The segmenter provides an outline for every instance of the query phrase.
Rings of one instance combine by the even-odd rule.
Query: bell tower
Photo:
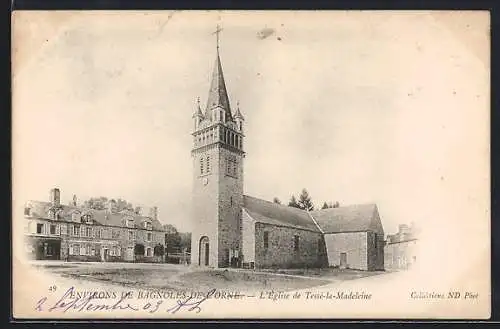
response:
[[[192,235],[191,250],[191,261],[193,265],[216,267],[227,267],[231,265],[231,257],[237,257],[241,248],[241,209],[243,205],[243,161],[245,154],[243,150],[243,125],[244,119],[238,105],[236,111],[232,112],[224,78],[219,52],[219,34],[221,30],[217,25],[217,51],[206,106],[203,111],[198,100],[193,116],[193,144],[191,153],[193,165],[193,179],[192,218],[194,226]]]

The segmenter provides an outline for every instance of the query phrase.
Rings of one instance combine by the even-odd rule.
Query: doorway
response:
[[[340,267],[341,269],[345,269],[347,266],[347,253],[340,253]]]
[[[102,248],[101,251],[101,261],[103,262],[107,262],[108,260],[109,253],[109,249],[107,248]]]
[[[44,240],[36,242],[35,253],[35,258],[38,260],[60,260],[61,240]]]
[[[200,239],[199,246],[199,265],[202,266],[208,266],[209,264],[209,239],[206,235]]]

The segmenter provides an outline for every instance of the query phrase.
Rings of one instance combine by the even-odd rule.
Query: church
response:
[[[193,142],[191,154],[193,163],[192,205],[193,225],[191,252],[191,264],[203,267],[281,268],[307,268],[334,267],[364,270],[384,270],[384,232],[376,204],[355,205],[312,211],[307,211],[255,198],[244,194],[244,158],[245,121],[238,104],[235,109],[231,107],[223,73],[218,44],[218,28],[217,32],[217,51],[206,106],[202,110],[199,101],[193,115]]]

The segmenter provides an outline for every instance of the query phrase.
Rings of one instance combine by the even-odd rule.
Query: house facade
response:
[[[78,206],[75,197],[72,204],[64,205],[60,203],[60,190],[55,188],[50,191],[50,202],[36,201],[28,201],[25,205],[24,213],[25,225],[25,249],[29,258],[40,260],[89,261],[104,262],[158,262],[162,261],[165,241],[165,233],[157,217],[157,207],[151,208],[148,215],[144,215],[131,211],[116,211],[115,204],[111,201],[106,210],[96,210]]]
[[[386,269],[399,270],[409,269],[417,263],[418,239],[418,229],[413,225],[400,224],[398,228],[398,232],[392,235],[388,235],[385,244],[384,253],[385,255]]]

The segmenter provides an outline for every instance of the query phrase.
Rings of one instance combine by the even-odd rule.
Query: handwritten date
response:
[[[109,311],[124,310],[136,312],[139,311],[145,311],[149,313],[156,313],[161,310],[164,300],[157,300],[152,303],[148,302],[142,304],[129,300],[129,293],[124,294],[116,301],[105,301],[99,300],[90,295],[83,297],[70,298],[74,296],[75,288],[71,287],[53,304],[49,304],[47,295],[43,297],[36,303],[35,310],[41,312],[52,312],[61,311],[64,313],[71,311],[82,312],[86,312]],[[215,293],[217,289],[212,289],[198,299],[191,297],[181,300],[177,300],[175,305],[167,305],[164,309],[167,313],[174,314],[182,310],[189,312],[201,313],[201,305]]]

